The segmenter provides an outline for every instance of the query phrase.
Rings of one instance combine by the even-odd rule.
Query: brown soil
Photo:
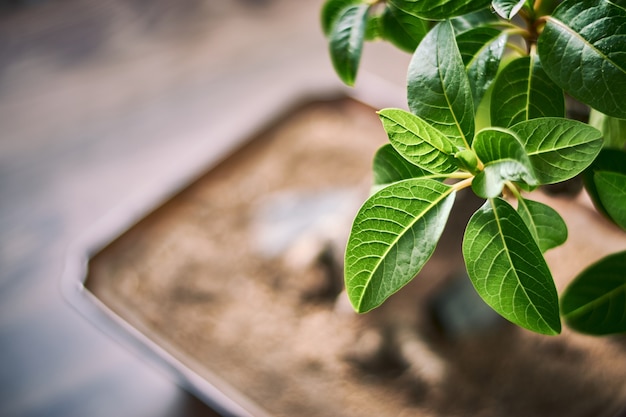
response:
[[[626,402],[626,344],[623,338],[595,338],[574,334],[566,329],[558,338],[535,335],[485,314],[477,319],[475,330],[452,326],[460,320],[444,318],[445,303],[463,270],[460,254],[460,231],[475,202],[463,195],[455,208],[458,221],[451,224],[431,262],[414,282],[373,313],[359,317],[344,307],[337,283],[341,266],[337,264],[351,216],[369,192],[371,157],[386,138],[373,109],[349,99],[307,104],[272,127],[118,239],[91,260],[87,287],[110,308],[185,361],[199,365],[199,374],[214,373],[275,416],[613,416]],[[549,253],[549,262],[561,269],[554,275],[560,291],[569,277],[568,263],[585,264],[617,248],[626,248],[626,240],[592,215],[577,199],[573,219],[563,211],[572,202],[555,199],[557,208],[568,222],[583,222],[570,232],[569,248],[585,254],[566,255],[566,247]],[[586,233],[599,225],[611,236],[588,244]]]

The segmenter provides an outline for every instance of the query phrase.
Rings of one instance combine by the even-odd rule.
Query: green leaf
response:
[[[497,126],[508,127],[525,120],[542,117],[565,117],[565,111],[564,96],[562,91],[548,76],[543,69],[537,55],[531,55],[513,60],[499,73],[495,81],[491,102],[491,120],[493,125]]]
[[[362,3],[360,0],[327,0],[322,7],[321,12],[321,24],[323,32],[326,36],[330,36],[333,27],[337,19],[347,7],[357,4]]]
[[[457,166],[453,156],[455,150],[452,144],[443,134],[415,115],[399,109],[383,109],[378,113],[392,145],[402,156],[415,165],[430,172],[444,174],[453,172],[457,170]]]
[[[575,98],[608,115],[619,118],[626,118],[626,54],[623,49],[626,39],[626,10],[623,1],[593,0],[566,0],[553,12],[538,40],[538,52],[541,57],[545,70],[556,83]]]
[[[619,173],[603,171],[595,172],[594,179],[600,199],[609,217],[622,229],[626,230],[626,175]]]
[[[337,18],[335,23],[331,30],[329,42],[331,59],[334,67],[341,80],[348,85],[354,85],[360,61],[365,34],[369,5],[355,5],[345,8]]]
[[[431,179],[410,179],[392,184],[376,193],[366,201],[356,216],[347,245],[345,264],[345,281],[347,294],[356,312],[366,312],[378,306],[414,278],[431,256],[444,228],[455,198],[455,192],[452,187]]]
[[[426,19],[439,20],[451,18],[489,7],[491,0],[430,0],[426,1],[422,0],[388,0],[393,4],[400,9],[410,14]]]
[[[542,203],[522,198],[518,198],[518,212],[530,231],[542,252],[543,252],[561,245],[567,240],[568,232],[566,224],[560,215],[551,207]]]
[[[601,150],[593,162],[583,173],[583,179],[584,185],[594,205],[598,211],[610,219],[610,217],[600,198],[595,182],[595,172],[606,171],[620,173],[626,175],[626,151],[615,149],[605,149],[607,148]]]
[[[524,4],[526,0],[492,0],[492,6],[498,15],[500,15],[502,18],[510,20],[520,11]]]
[[[493,198],[500,194],[506,181],[523,182],[529,185],[536,185],[537,181],[534,175],[531,163],[522,144],[514,134],[504,129],[498,128],[488,128],[480,131],[476,136],[473,146],[474,151],[484,165],[484,169],[476,175],[472,183],[472,188],[477,195],[484,198]]]
[[[558,118],[542,118],[529,120],[515,125],[510,128],[521,140],[531,161],[536,176],[540,184],[551,184],[567,180],[577,175],[590,165],[601,149],[602,145],[602,135],[597,129],[578,121]]]
[[[406,179],[422,177],[427,175],[431,175],[431,173],[420,168],[408,161],[403,157],[389,144],[384,144],[376,153],[373,162],[373,179],[374,185],[386,185]]]
[[[577,276],[564,291],[561,300],[561,308],[565,321],[569,327],[580,332],[596,335],[603,335],[626,332],[626,273],[626,251],[610,255],[593,264]]]
[[[485,24],[496,22],[498,21],[497,17],[488,7],[480,10],[459,16],[455,17],[450,20],[457,35],[469,30]]]
[[[591,109],[589,117],[589,124],[602,132],[604,140],[604,147],[623,149],[626,145],[626,119],[620,119],[606,115],[596,110]]]
[[[460,148],[469,148],[474,134],[474,111],[470,85],[450,22],[446,21],[435,26],[422,41],[416,50],[410,63],[408,73],[408,102],[411,112],[428,122],[450,139],[454,145]]]
[[[490,200],[472,216],[468,224],[463,241],[463,253],[469,276],[478,293],[486,303],[506,319],[522,327],[542,334],[553,335],[560,333],[561,329],[557,292],[549,269],[538,246],[519,214],[504,200],[498,198]]]
[[[428,22],[424,20],[409,14],[399,9],[392,4],[388,3],[380,19],[380,31],[382,38],[390,42],[402,50],[413,53],[430,28]]]
[[[468,77],[472,92],[474,109],[477,109],[484,95],[497,75],[498,70],[505,48],[506,43],[508,36],[501,31],[492,27],[477,27],[477,28],[467,31],[457,36],[457,42]]]

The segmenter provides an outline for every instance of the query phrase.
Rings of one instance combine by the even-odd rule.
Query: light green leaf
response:
[[[605,171],[619,173],[626,175],[626,150],[611,149],[603,148],[589,167],[583,172],[583,179],[584,185],[596,209],[605,216],[610,219],[610,217],[600,198],[595,182],[595,172]]]
[[[452,144],[443,134],[415,115],[399,109],[383,109],[378,113],[392,145],[402,156],[412,163],[427,171],[444,174],[456,171],[457,166],[453,156],[455,150]]]
[[[557,118],[542,118],[529,120],[515,125],[510,128],[521,140],[529,157],[540,184],[550,184],[560,182],[574,177],[588,167],[601,150],[602,144],[602,136],[598,130],[586,124],[573,120]]]
[[[430,0],[426,1],[422,0],[388,0],[393,4],[400,9],[410,14],[426,19],[438,20],[451,18],[489,7],[491,0]]]
[[[580,332],[596,335],[605,335],[626,332],[626,251],[610,255],[593,264],[577,276],[565,290],[561,299],[561,309],[566,323],[570,327]]]
[[[492,0],[492,6],[498,15],[500,15],[502,18],[510,20],[520,11],[524,4],[526,0]]]
[[[454,202],[455,192],[452,187],[431,179],[410,179],[392,184],[376,193],[366,201],[356,216],[347,245],[345,264],[345,283],[348,296],[356,312],[366,312],[378,306],[414,278],[431,256],[440,237]]]
[[[497,126],[508,127],[525,120],[542,117],[565,117],[565,105],[563,92],[548,76],[543,70],[537,55],[532,55],[515,59],[502,69],[495,81],[491,101],[491,120],[493,125]]]
[[[362,3],[360,0],[327,0],[322,6],[320,18],[321,18],[321,24],[323,32],[326,36],[330,35],[333,27],[337,19],[347,7],[357,4]]]
[[[413,53],[430,28],[428,22],[424,20],[409,14],[399,9],[392,4],[388,3],[380,19],[380,31],[382,38],[390,42],[402,50]]]
[[[530,161],[520,141],[512,132],[499,128],[488,128],[480,131],[476,136],[473,146],[474,151],[484,165],[484,169],[476,175],[472,183],[472,188],[477,195],[484,198],[493,198],[500,194],[506,181],[523,182],[531,186],[537,184]]]
[[[619,118],[626,118],[626,54],[624,48],[626,41],[626,8],[623,1],[593,0],[566,0],[553,12],[538,40],[538,52],[542,59],[544,69],[557,84],[575,98],[608,115]]]
[[[471,90],[469,82],[450,22],[444,21],[435,26],[422,41],[416,50],[410,63],[408,73],[408,102],[411,112],[425,120],[449,138],[454,145],[460,148],[469,148],[474,134],[474,111]]]
[[[497,74],[504,51],[508,36],[501,31],[492,27],[477,27],[477,28],[467,31],[457,36],[457,42],[468,77],[472,92],[474,109],[477,109],[485,93],[491,85]]]
[[[504,200],[498,198],[487,201],[484,206],[473,215],[468,224],[463,241],[463,253],[469,276],[478,293],[486,303],[506,319],[522,327],[542,334],[553,335],[560,333],[561,329],[557,292],[549,269],[538,246],[519,214]]]
[[[626,146],[626,119],[620,119],[606,115],[596,110],[591,109],[589,117],[589,124],[601,131],[604,139],[604,147],[609,148],[624,149]]]
[[[549,206],[539,202],[522,198],[518,198],[518,212],[530,231],[542,252],[545,252],[562,244],[567,240],[568,232],[566,224],[558,212]]]
[[[360,61],[365,34],[369,5],[353,5],[342,10],[331,30],[329,42],[331,59],[336,72],[342,81],[348,85],[354,85]]]
[[[617,225],[626,231],[626,175],[620,173],[603,171],[595,172],[594,178],[597,190],[602,204],[609,216]]]
[[[406,179],[422,177],[427,175],[431,175],[431,173],[420,168],[408,161],[403,157],[389,144],[384,144],[376,153],[373,162],[373,181],[375,186],[386,185]]]

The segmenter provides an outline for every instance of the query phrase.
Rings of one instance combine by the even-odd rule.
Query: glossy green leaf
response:
[[[337,19],[347,7],[357,4],[362,3],[360,0],[327,0],[322,6],[320,18],[321,18],[321,24],[323,32],[326,36],[330,35],[333,27]]]
[[[601,201],[610,219],[623,229],[626,230],[626,175],[620,173],[603,171],[595,172],[595,183]]]
[[[523,198],[519,198],[517,211],[533,236],[542,252],[543,252],[561,245],[567,240],[568,232],[566,224],[558,212],[549,206],[539,202]]]
[[[593,109],[591,109],[589,117],[589,124],[601,131],[604,139],[604,147],[622,149],[626,148],[626,119],[620,119],[606,115]]]
[[[480,131],[476,136],[473,146],[474,151],[484,165],[484,169],[476,175],[472,183],[472,188],[477,195],[484,198],[493,198],[500,194],[506,181],[523,182],[529,185],[536,185],[537,181],[534,175],[531,163],[522,144],[514,134],[506,130],[498,128],[488,128]]]
[[[472,216],[467,226],[463,241],[463,253],[469,276],[478,293],[488,305],[505,318],[522,327],[542,334],[553,335],[560,333],[561,329],[557,292],[549,269],[538,246],[520,215],[504,200],[498,198],[490,200]]]
[[[335,70],[342,81],[348,85],[354,85],[360,61],[365,34],[369,5],[354,5],[345,8],[337,18],[335,23],[331,30],[329,42],[331,59]]]
[[[610,218],[610,217],[600,198],[595,182],[595,172],[605,171],[619,173],[626,175],[626,150],[611,149],[603,148],[589,167],[584,171],[582,176],[584,185],[594,205],[598,211],[607,217]]]
[[[408,161],[403,157],[389,144],[384,144],[376,153],[373,162],[373,179],[374,185],[386,185],[406,179],[422,177],[427,175],[431,175],[431,173],[420,168]]]
[[[477,11],[458,16],[450,19],[452,25],[457,35],[477,27],[490,23],[496,22],[498,19],[496,15],[488,8],[484,8]]]
[[[593,0],[566,0],[553,12],[538,40],[538,52],[541,57],[545,70],[556,83],[575,98],[608,115],[626,119],[626,54],[624,48],[626,41],[626,6],[623,1]]]
[[[527,0],[492,0],[492,6],[498,15],[500,15],[502,18],[510,20],[520,11],[526,1]]]
[[[444,174],[456,171],[457,166],[453,156],[455,149],[452,144],[443,134],[415,115],[399,109],[384,109],[378,112],[391,144],[404,158],[423,169],[431,172]]]
[[[462,15],[482,9],[487,8],[491,2],[491,0],[401,0],[388,0],[394,5],[408,13],[422,18],[435,20],[446,19]]]
[[[510,128],[521,140],[531,161],[536,176],[541,184],[551,184],[567,180],[577,175],[590,165],[602,148],[602,136],[598,130],[584,123],[573,120],[557,118],[540,118],[519,123]]]
[[[593,264],[577,276],[565,290],[561,299],[561,308],[566,324],[570,327],[580,332],[597,335],[602,335],[626,332],[626,251],[610,255]]]
[[[431,256],[441,235],[453,204],[456,193],[452,187],[431,179],[410,179],[389,185],[375,194],[366,201],[356,216],[347,245],[345,264],[345,284],[348,297],[357,312],[366,312],[378,306],[414,278]]]
[[[565,111],[564,96],[562,90],[547,76],[536,54],[515,59],[508,64],[498,75],[494,84],[491,102],[491,123],[496,126],[509,127],[522,121],[542,117],[565,117]]]
[[[393,4],[388,3],[380,19],[380,31],[382,38],[390,42],[402,50],[413,53],[430,28],[428,22],[407,13],[397,8]]]
[[[454,145],[460,148],[469,148],[474,134],[474,111],[470,85],[450,22],[446,21],[440,23],[431,30],[417,48],[410,63],[408,73],[408,102],[411,112],[428,122],[450,139]]]
[[[497,74],[504,51],[508,36],[501,31],[492,27],[477,27],[477,28],[467,31],[457,36],[457,44],[459,48],[463,62],[465,66],[472,92],[474,109],[477,109],[485,93],[491,85]]]

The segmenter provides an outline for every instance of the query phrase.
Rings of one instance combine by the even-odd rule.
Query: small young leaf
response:
[[[414,278],[431,256],[441,235],[453,204],[455,196],[454,188],[432,179],[410,179],[392,184],[376,193],[365,202],[356,216],[347,245],[345,264],[345,281],[347,294],[355,310],[361,313],[366,312],[378,306]]]
[[[399,109],[383,109],[378,113],[392,145],[404,158],[423,169],[431,172],[444,174],[456,171],[457,166],[453,157],[455,150],[452,144],[443,134],[415,115]]]
[[[454,145],[460,148],[469,148],[474,134],[474,110],[470,85],[456,41],[452,27],[449,21],[444,21],[435,26],[422,41],[416,50],[410,63],[408,73],[408,102],[411,112],[428,122],[450,139]]]
[[[560,215],[551,207],[542,203],[522,198],[518,198],[518,212],[530,231],[542,252],[543,252],[561,245],[567,240],[568,232],[566,224]]]
[[[380,19],[380,31],[382,38],[390,42],[402,50],[413,53],[430,28],[428,22],[424,20],[409,14],[399,9],[392,4],[388,3]]]
[[[593,0],[566,0],[559,5],[548,21],[538,41],[538,52],[541,57],[545,70],[556,83],[575,98],[608,115],[619,118],[626,118],[626,55],[624,51],[624,40],[626,36],[626,8],[623,1]]]
[[[510,128],[521,140],[531,161],[536,176],[541,184],[551,184],[567,180],[577,175],[590,165],[599,152],[602,146],[602,135],[598,130],[586,124],[573,120],[557,118],[540,118],[518,123]]]
[[[603,148],[590,166],[584,171],[582,176],[584,185],[596,209],[605,216],[610,219],[610,217],[600,198],[595,182],[595,173],[602,171],[619,173],[626,175],[626,150],[610,149]]]
[[[531,163],[522,144],[514,134],[506,130],[498,128],[488,128],[482,130],[477,134],[473,144],[474,151],[484,165],[483,171],[476,175],[472,184],[472,188],[477,195],[484,198],[493,198],[500,194],[506,181],[523,182],[529,185],[536,185],[537,181],[534,175]]]
[[[494,9],[502,18],[510,20],[520,11],[526,1],[527,0],[493,0],[492,5]]]
[[[626,230],[626,175],[620,173],[600,171],[595,173],[594,179],[600,199],[610,219],[614,221],[622,229]]]
[[[620,119],[609,116],[597,111],[598,110],[591,109],[589,117],[589,124],[602,132],[604,140],[604,147],[609,148],[624,149],[626,146],[626,119]]]
[[[422,0],[388,0],[393,4],[400,9],[408,13],[425,19],[440,20],[455,17],[482,9],[487,8],[492,0],[430,0],[426,1]]]
[[[341,15],[345,8],[349,6],[361,3],[361,0],[327,0],[324,4],[321,10],[321,24],[323,32],[326,36],[330,35],[335,22],[337,18]]]
[[[557,291],[549,269],[538,246],[519,214],[504,200],[498,198],[490,200],[472,216],[467,226],[463,242],[463,253],[469,276],[478,293],[488,305],[505,318],[522,327],[542,334],[553,335],[560,333],[561,329]]]
[[[580,332],[596,335],[603,335],[626,332],[626,273],[626,251],[610,255],[591,265],[576,277],[565,290],[561,299],[561,309],[565,320],[568,326]]]
[[[506,43],[508,36],[501,31],[492,27],[477,27],[477,28],[467,31],[457,36],[457,42],[468,77],[472,92],[474,109],[477,109],[484,95],[497,75],[498,70],[505,48]]]
[[[373,182],[375,186],[386,185],[406,179],[424,177],[422,176],[431,175],[431,173],[420,168],[408,161],[403,157],[389,144],[384,144],[376,153],[373,162]]]
[[[334,25],[331,30],[329,42],[331,59],[335,70],[343,82],[350,86],[354,85],[360,61],[365,34],[369,5],[353,5],[342,10],[341,14],[337,17]]]
[[[515,59],[508,64],[498,75],[494,83],[491,104],[491,121],[494,126],[510,127],[519,122],[540,117],[565,117],[565,105],[563,92],[548,76],[543,70],[537,55],[532,55]]]
[[[453,156],[456,160],[459,167],[473,174],[478,174],[478,159],[476,153],[473,151],[468,149],[464,149],[458,152]]]

